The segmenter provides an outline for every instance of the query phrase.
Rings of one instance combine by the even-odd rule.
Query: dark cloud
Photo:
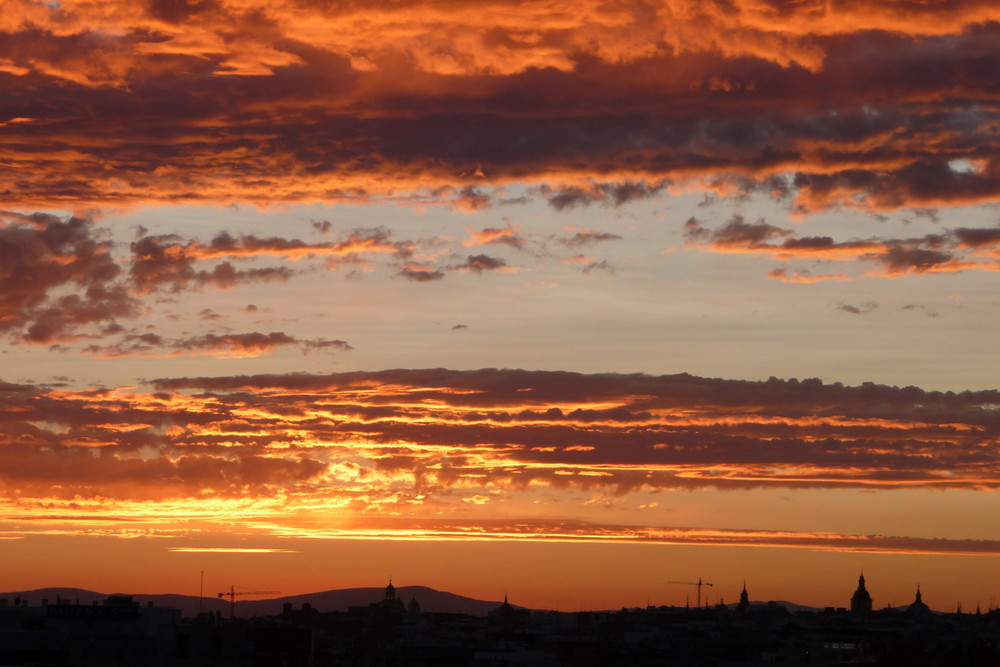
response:
[[[314,339],[300,339],[283,332],[259,333],[248,333],[206,334],[185,338],[169,339],[150,333],[127,336],[117,343],[109,345],[92,345],[82,348],[84,352],[106,358],[130,356],[174,356],[178,354],[203,354],[222,357],[247,357],[273,353],[279,347],[298,346],[305,352],[334,349],[347,351],[353,349],[347,342],[340,340]]]
[[[745,246],[750,248],[763,247],[766,242],[772,239],[792,235],[792,231],[773,226],[760,219],[752,223],[748,223],[739,215],[734,215],[732,219],[723,227],[713,230],[705,228],[693,216],[684,225],[685,238],[690,242],[711,244],[720,247],[732,247]]]
[[[555,239],[558,242],[571,248],[577,248],[603,242],[622,240],[622,236],[612,233],[591,231],[587,230],[578,230],[573,236]]]
[[[596,262],[591,262],[584,266],[582,270],[584,274],[589,275],[597,271],[600,271],[612,274],[615,274],[614,268],[606,261],[594,261]]]
[[[651,11],[637,0],[608,8],[562,2],[499,3],[506,20],[485,26],[459,7],[445,15],[413,2],[349,4],[298,3],[248,11],[232,3],[161,0],[140,5],[109,0],[98,9],[89,4],[32,5],[32,11],[3,28],[0,75],[8,82],[0,128],[6,151],[0,179],[2,197],[17,206],[138,202],[361,201],[448,189],[442,202],[470,211],[508,201],[492,187],[508,183],[548,183],[540,193],[560,211],[593,204],[612,206],[656,196],[669,184],[715,183],[724,197],[753,191],[790,201],[803,213],[835,206],[924,209],[994,200],[1000,192],[1000,163],[995,136],[999,22],[994,6],[984,1],[921,3],[839,3],[818,13],[812,4],[730,2],[724,12],[711,3],[685,3],[683,10]],[[397,33],[399,16],[406,16],[407,34]]]
[[[206,286],[227,289],[246,283],[289,279],[295,271],[285,266],[239,269],[228,259],[205,269],[197,268],[199,263],[224,258],[243,260],[259,257],[290,259],[325,257],[331,265],[353,260],[362,255],[379,253],[404,259],[412,255],[413,241],[392,241],[390,232],[383,227],[351,229],[341,234],[338,240],[330,243],[310,244],[299,240],[275,237],[261,238],[251,234],[234,236],[226,232],[219,233],[207,244],[170,235],[142,237],[132,244],[133,257],[130,272],[136,290],[144,294],[161,288],[174,292]]]
[[[311,224],[314,229],[324,234],[330,233],[334,225],[329,221],[312,221]]]
[[[398,274],[402,277],[415,282],[430,282],[443,279],[445,275],[442,271],[415,265],[412,265],[400,270]]]
[[[1000,489],[1000,458],[991,444],[1000,436],[1000,391],[938,392],[865,383],[854,387],[809,380],[728,381],[680,374],[661,376],[502,370],[457,371],[425,370],[162,379],[147,392],[128,388],[76,391],[0,382],[0,488],[7,496],[26,499],[60,497],[158,499],[188,497],[209,486],[214,497],[301,497],[356,501],[361,509],[423,498],[426,503],[454,503],[486,493],[517,494],[530,488],[617,495],[695,488],[915,488]],[[160,346],[163,341],[152,333],[134,342]],[[191,343],[217,345],[217,339]]]
[[[996,246],[1000,246],[1000,228],[959,228],[952,231],[962,246],[968,248],[982,248]]]
[[[545,185],[540,190],[550,205],[558,211],[596,204],[618,207],[635,200],[647,199],[655,196],[662,192],[668,184],[665,180],[653,185],[640,181],[636,182],[628,180],[621,182],[604,182],[594,183],[589,187],[572,186],[559,189],[553,189]]]
[[[884,265],[889,273],[916,272],[925,272],[954,261],[954,256],[949,252],[918,247],[909,247],[893,244],[883,253],[877,256],[878,261]]]
[[[464,263],[450,267],[452,270],[465,271],[470,271],[476,273],[482,273],[486,271],[497,271],[508,267],[506,261],[502,259],[483,254],[469,255]]]
[[[448,461],[449,475],[484,475],[490,485],[524,484],[531,480],[548,485],[626,490],[697,487],[746,488],[763,486],[891,488],[900,485],[934,488],[994,488],[1000,485],[1000,461],[984,445],[1000,427],[992,406],[1000,397],[996,392],[945,393],[867,384],[852,388],[813,380],[725,381],[688,376],[582,375],[571,373],[484,370],[463,372],[440,370],[415,371],[163,380],[156,383],[161,390],[206,392],[204,400],[231,402],[271,415],[340,396],[342,416],[337,422],[313,421],[309,437],[327,442],[347,441],[362,427],[373,466],[412,471]],[[448,481],[424,471],[422,492],[445,491]],[[467,459],[473,449],[479,457],[504,459],[505,467],[481,467]],[[248,427],[259,444],[260,430]]]
[[[204,287],[213,287],[221,289],[231,289],[241,284],[268,281],[287,281],[293,274],[293,270],[283,266],[258,268],[238,269],[230,261],[224,261],[205,269],[196,268],[196,263],[200,261],[199,251],[201,247],[193,242],[184,243],[178,236],[169,235],[144,237],[131,244],[132,260],[130,268],[130,276],[134,290],[140,294],[147,294],[160,289],[176,292]],[[223,235],[215,239],[221,243],[216,250],[221,254],[230,237]]]
[[[139,311],[139,303],[124,289],[119,280],[120,269],[111,254],[111,242],[101,239],[91,220],[78,217],[61,218],[45,213],[26,215],[0,211],[0,333],[10,333],[32,343],[48,343],[75,338],[81,329],[92,325],[111,326],[117,319],[134,317]]]
[[[925,219],[933,223],[939,223],[941,219],[938,210],[933,208],[917,208],[912,211],[914,215],[919,218]]]
[[[858,315],[863,315],[871,312],[878,307],[878,303],[873,301],[869,301],[856,305],[840,302],[837,305],[837,310],[851,314]]]
[[[969,270],[997,271],[1000,264],[990,259],[983,261],[973,251],[991,246],[995,230],[964,228],[913,238],[874,238],[837,241],[831,237],[795,237],[793,231],[776,227],[760,220],[750,224],[737,215],[721,228],[711,229],[692,216],[684,225],[684,236],[688,245],[720,253],[753,253],[767,255],[781,260],[846,261],[876,263],[882,271],[865,274],[889,276],[937,272],[952,273]],[[782,266],[769,272],[769,276],[788,282],[815,282],[821,280],[846,280],[852,277],[844,273],[813,274],[809,269],[788,270]]]
[[[296,272],[284,265],[239,267],[224,257],[234,257],[238,261],[251,261],[260,255],[289,259],[323,255],[341,257],[371,252],[404,259],[410,255],[411,242],[392,242],[386,229],[352,229],[334,243],[315,245],[274,237],[220,234],[206,244],[172,235],[142,236],[130,244],[131,254],[126,263],[113,256],[113,245],[91,219],[73,216],[64,219],[47,213],[24,214],[0,211],[0,332],[29,343],[52,345],[82,339],[104,339],[126,333],[125,323],[143,313],[142,297],[160,292],[176,294],[186,290],[207,288],[230,289],[249,283],[288,280]],[[227,351],[232,354],[254,350],[261,353],[282,345],[299,345],[308,350],[350,347],[342,341],[298,340],[279,333],[255,334],[206,334],[200,337],[153,341],[149,334],[126,336],[116,343],[93,343],[83,348],[88,353],[109,356],[214,351]],[[223,316],[207,307],[194,315],[202,322],[217,321]],[[122,262],[129,266],[127,275],[119,266]],[[247,312],[254,312],[257,306],[247,306]]]
[[[469,212],[474,212],[490,208],[493,203],[492,196],[489,192],[471,185],[462,188],[458,191],[452,200],[452,204],[455,208]]]

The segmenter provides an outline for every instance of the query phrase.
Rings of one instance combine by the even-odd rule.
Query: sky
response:
[[[0,549],[0,591],[70,585],[105,592],[198,594],[202,571],[207,590],[277,590],[292,594],[393,582],[565,611],[696,602],[692,581],[712,582],[704,599],[735,602],[745,580],[752,599],[845,607],[863,570],[876,607],[911,602],[917,585],[935,610],[993,608],[1000,597],[1000,389],[996,384],[1000,245],[1000,8],[991,0],[649,0],[336,1],[332,0],[5,0],[0,23]]]

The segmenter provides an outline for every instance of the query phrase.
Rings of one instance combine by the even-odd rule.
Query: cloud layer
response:
[[[590,203],[616,204],[692,181],[724,193],[759,191],[788,199],[803,214],[837,205],[889,210],[907,206],[944,206],[994,200],[1000,192],[995,71],[1000,63],[1000,10],[985,0],[941,2],[695,2],[498,0],[485,3],[370,2],[359,5],[283,0],[262,5],[233,0],[83,3],[12,0],[0,20],[0,82],[5,92],[0,127],[6,155],[0,171],[0,193],[9,206],[119,205],[134,202],[360,200],[422,190],[425,197],[444,187],[455,202],[474,210],[503,199],[491,186],[513,181],[544,182],[557,209]]]
[[[98,216],[64,218],[47,213],[23,214],[0,209],[0,334],[20,343],[67,346],[78,343],[80,351],[102,357],[204,354],[227,357],[256,356],[294,345],[306,351],[352,348],[345,340],[322,338],[301,338],[284,331],[233,331],[212,324],[219,314],[201,313],[194,324],[203,328],[195,335],[172,336],[137,325],[163,301],[178,299],[197,291],[227,291],[268,283],[283,283],[307,272],[342,272],[353,277],[379,270],[387,276],[419,282],[437,281],[453,274],[518,273],[517,256],[536,262],[551,258],[575,263],[574,249],[620,239],[618,235],[573,227],[564,233],[547,235],[508,228],[469,229],[469,239],[461,241],[451,237],[401,238],[385,227],[355,227],[334,232],[329,221],[313,222],[313,232],[333,239],[314,242],[284,237],[218,232],[206,241],[173,234],[155,235],[140,227],[138,237],[129,244],[113,243],[111,230],[102,227]],[[488,252],[477,252],[485,246],[495,246]],[[501,249],[510,259],[497,254]]]
[[[728,381],[687,375],[659,376],[500,370],[452,371],[439,369],[308,375],[162,379],[146,392],[131,389],[72,391],[13,384],[0,385],[0,487],[8,500],[6,514],[77,515],[87,502],[96,515],[120,513],[135,519],[171,511],[218,520],[248,502],[257,520],[280,532],[330,534],[384,530],[402,536],[427,529],[427,536],[454,537],[463,531],[545,538],[763,543],[829,548],[934,551],[927,542],[840,536],[722,534],[698,537],[688,529],[660,527],[599,528],[600,520],[555,530],[556,517],[528,517],[520,528],[491,526],[496,517],[460,518],[469,511],[543,493],[583,509],[594,492],[621,499],[682,489],[829,488],[989,490],[1000,488],[1000,461],[993,445],[1000,430],[1000,392],[943,393],[870,384],[851,387],[811,380]],[[939,549],[964,552],[995,551],[996,546],[957,542]],[[379,516],[397,516],[402,526],[379,528]],[[336,507],[336,527],[318,519]],[[421,522],[451,515],[431,531]]]
[[[724,225],[713,229],[705,226],[695,218],[691,218],[684,224],[684,234],[688,246],[716,253],[757,254],[785,262],[804,261],[827,266],[832,262],[860,262],[871,267],[862,274],[851,272],[817,274],[809,269],[789,269],[784,266],[773,269],[768,275],[786,282],[815,282],[823,280],[850,280],[857,277],[896,277],[909,274],[944,274],[968,271],[1000,272],[1000,228],[960,228],[941,231],[914,238],[873,237],[838,241],[829,236],[800,236],[794,230],[781,228],[760,220],[748,222],[737,214]]]

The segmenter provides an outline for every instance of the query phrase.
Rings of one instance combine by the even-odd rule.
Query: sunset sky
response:
[[[565,611],[694,602],[695,589],[673,581],[711,581],[707,599],[735,602],[745,579],[752,599],[845,606],[863,569],[876,607],[910,603],[918,583],[932,609],[1000,605],[1000,353],[1000,6],[993,0],[441,0],[144,0],[4,0],[0,18],[0,552],[0,591],[71,585],[106,592],[197,594],[201,570],[208,590],[280,590],[284,595],[393,582]]]

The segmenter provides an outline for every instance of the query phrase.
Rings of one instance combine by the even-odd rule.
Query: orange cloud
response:
[[[779,228],[761,220],[749,224],[738,214],[722,227],[714,229],[708,228],[692,217],[683,225],[687,246],[724,254],[759,254],[785,261],[795,260],[858,261],[875,264],[877,268],[864,273],[864,277],[895,277],[912,274],[937,273],[954,273],[973,270],[1000,271],[1000,263],[976,259],[995,241],[997,230],[988,228],[978,229],[966,228],[910,239],[855,239],[839,242],[830,237],[796,237],[792,230]],[[860,277],[842,273],[814,275],[809,269],[788,269],[781,267],[769,271],[768,276],[787,282],[808,283],[829,280],[851,280]]]
[[[0,488],[17,498],[66,497],[161,501],[211,497],[232,500],[282,497],[282,503],[314,503],[350,508],[351,514],[443,512],[468,498],[516,497],[534,488],[573,496],[598,490],[619,496],[681,488],[936,488],[993,489],[1000,487],[1000,462],[987,444],[997,437],[993,406],[1000,402],[996,392],[941,393],[870,385],[847,387],[808,381],[735,382],[686,376],[592,375],[547,372],[426,370],[415,371],[160,380],[152,393],[128,389],[79,392],[0,385],[5,408],[0,417]]]
[[[0,72],[12,111],[0,124],[6,150],[0,185],[11,207],[72,207],[141,203],[414,200],[415,193],[469,212],[502,203],[497,185],[529,181],[555,208],[619,204],[687,184],[738,177],[745,189],[790,197],[801,214],[835,206],[881,209],[985,202],[1000,194],[994,127],[997,114],[991,64],[997,59],[998,9],[984,0],[938,3],[884,2],[786,3],[743,0],[725,5],[679,0],[659,4],[512,0],[430,6],[413,2],[345,6],[285,0],[263,5],[236,0],[199,3],[65,2],[54,5],[14,0],[0,23]]]

